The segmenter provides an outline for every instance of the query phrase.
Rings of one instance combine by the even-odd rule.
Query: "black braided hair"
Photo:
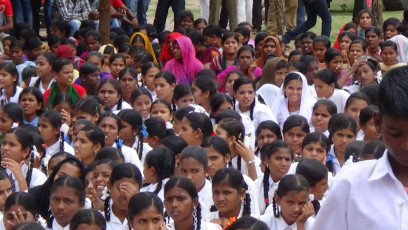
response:
[[[143,154],[143,136],[142,131],[141,133],[139,129],[138,138],[138,145],[136,150],[138,154],[140,160],[142,160]]]
[[[27,188],[30,188],[30,184],[31,182],[33,169],[34,161],[34,150],[31,150],[30,157],[30,159],[27,172],[26,177]]]
[[[218,210],[215,205],[212,205],[210,208],[210,212],[214,212],[218,211]]]
[[[333,173],[333,161],[328,161],[326,162],[326,166],[328,170],[328,171]]]
[[[33,86],[34,87],[39,89],[40,88],[41,78],[39,77],[35,82]]]
[[[158,181],[158,183],[154,192],[157,195],[162,188],[163,184],[163,180],[172,176],[174,172],[174,168],[173,167],[172,162],[167,159],[171,159],[171,155],[170,151],[166,148],[156,148],[150,151],[149,151],[145,158],[144,162],[147,167],[153,167]]]
[[[199,230],[201,229],[201,217],[202,219],[201,212],[201,206],[199,202],[198,203],[198,204],[196,208],[197,216],[197,221],[196,219],[197,224],[198,225],[194,227],[197,227],[194,229]]]
[[[254,118],[253,116],[255,105],[256,97],[251,105],[250,112],[250,118],[252,122]]]
[[[274,198],[273,201],[273,212],[275,217],[278,218],[280,217],[280,213],[279,208]]]
[[[121,97],[118,101],[117,106],[117,110],[121,110],[122,108],[123,100],[122,95]]]
[[[105,219],[107,222],[110,221],[111,212],[110,207],[110,201],[111,197],[109,196],[105,199],[104,204],[104,213]]]
[[[162,182],[164,181],[160,180],[159,181],[156,187],[156,189],[152,192],[155,193],[157,195],[160,191],[162,188],[163,183]]]
[[[244,205],[243,212],[242,216],[250,216],[251,214],[251,199],[249,193],[248,194],[247,192],[244,200],[245,204]]]
[[[54,217],[52,216],[46,220],[47,228],[52,229],[52,223],[54,219]]]
[[[314,200],[311,202],[313,206],[315,211],[315,215],[317,215],[321,207],[320,202],[318,200]]]
[[[241,171],[241,161],[242,163],[241,157],[239,154],[237,157],[237,170],[240,171]]]
[[[62,131],[61,130],[59,137],[60,138],[59,149],[60,151],[64,151],[64,135]]]
[[[268,166],[266,166],[265,169],[263,177],[263,191],[265,207],[266,209],[269,205],[269,195],[268,197],[269,189],[269,181],[270,171]]]
[[[10,180],[12,192],[16,192],[16,187],[15,182],[11,175],[13,174],[8,175],[10,174],[7,174],[5,168],[3,168],[0,164],[0,168],[4,173],[5,174],[6,174],[9,180]]]

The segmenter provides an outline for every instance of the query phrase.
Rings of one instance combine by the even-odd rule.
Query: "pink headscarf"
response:
[[[177,80],[177,84],[186,83],[191,85],[197,73],[203,69],[203,65],[196,57],[194,46],[189,38],[185,36],[182,36],[175,39],[180,48],[182,59],[182,63],[175,59],[170,60],[165,66],[164,69],[165,70],[172,72],[175,76]]]

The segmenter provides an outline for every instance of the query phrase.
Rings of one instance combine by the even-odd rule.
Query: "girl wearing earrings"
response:
[[[167,215],[172,218],[174,222],[172,224],[168,224],[167,229],[170,230],[193,229],[196,230],[214,230],[221,229],[221,226],[211,223],[205,222],[202,220],[201,207],[198,197],[197,191],[192,181],[186,178],[182,177],[172,177],[166,184],[164,191],[164,203]]]
[[[40,133],[44,140],[47,147],[46,150],[46,156],[50,156],[54,155],[57,151],[64,151],[74,155],[74,150],[69,144],[64,141],[64,135],[62,131],[61,132],[61,127],[63,123],[63,116],[59,112],[53,111],[47,111],[40,116],[38,123],[38,128]]]
[[[212,183],[212,190],[214,203],[215,205],[211,208],[212,212],[208,214],[204,217],[204,220],[219,224],[223,228],[230,223],[231,218],[235,218],[238,219],[244,216],[251,216],[251,201],[249,193],[247,193],[248,187],[242,175],[238,170],[231,168],[225,168],[218,171],[213,178]]]
[[[11,182],[13,191],[24,191],[31,187],[43,184],[46,180],[46,176],[39,170],[33,167],[34,159],[34,155],[32,147],[33,145],[33,140],[30,132],[21,128],[17,128],[15,129],[11,129],[5,134],[1,148],[1,167],[6,173],[9,177]],[[31,159],[28,162],[27,159]]]

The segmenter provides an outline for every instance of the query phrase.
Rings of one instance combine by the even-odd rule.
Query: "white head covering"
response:
[[[281,92],[280,88],[273,84],[263,84],[256,92],[257,94],[261,96],[267,106],[268,106],[272,111],[274,103],[280,99]]]
[[[309,86],[308,86],[306,77],[302,73],[298,72],[289,72],[288,74],[294,73],[300,76],[302,81],[302,91],[300,107],[299,115],[304,116],[309,124],[310,122],[312,113],[312,109],[315,103],[316,103],[316,99],[310,94]],[[284,84],[282,84],[280,88],[281,92],[280,99],[276,100],[273,110],[272,110],[281,128],[282,128],[285,121],[290,115],[288,106],[288,102],[284,94]]]
[[[396,35],[389,39],[390,40],[397,44],[398,55],[397,58],[400,64],[401,63],[407,63],[408,59],[407,57],[408,53],[408,40],[405,36],[401,35]]]

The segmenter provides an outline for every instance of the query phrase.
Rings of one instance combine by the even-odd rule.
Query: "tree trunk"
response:
[[[98,11],[99,11],[99,32],[101,36],[101,44],[104,45],[109,43],[110,23],[110,0],[100,0]]]

